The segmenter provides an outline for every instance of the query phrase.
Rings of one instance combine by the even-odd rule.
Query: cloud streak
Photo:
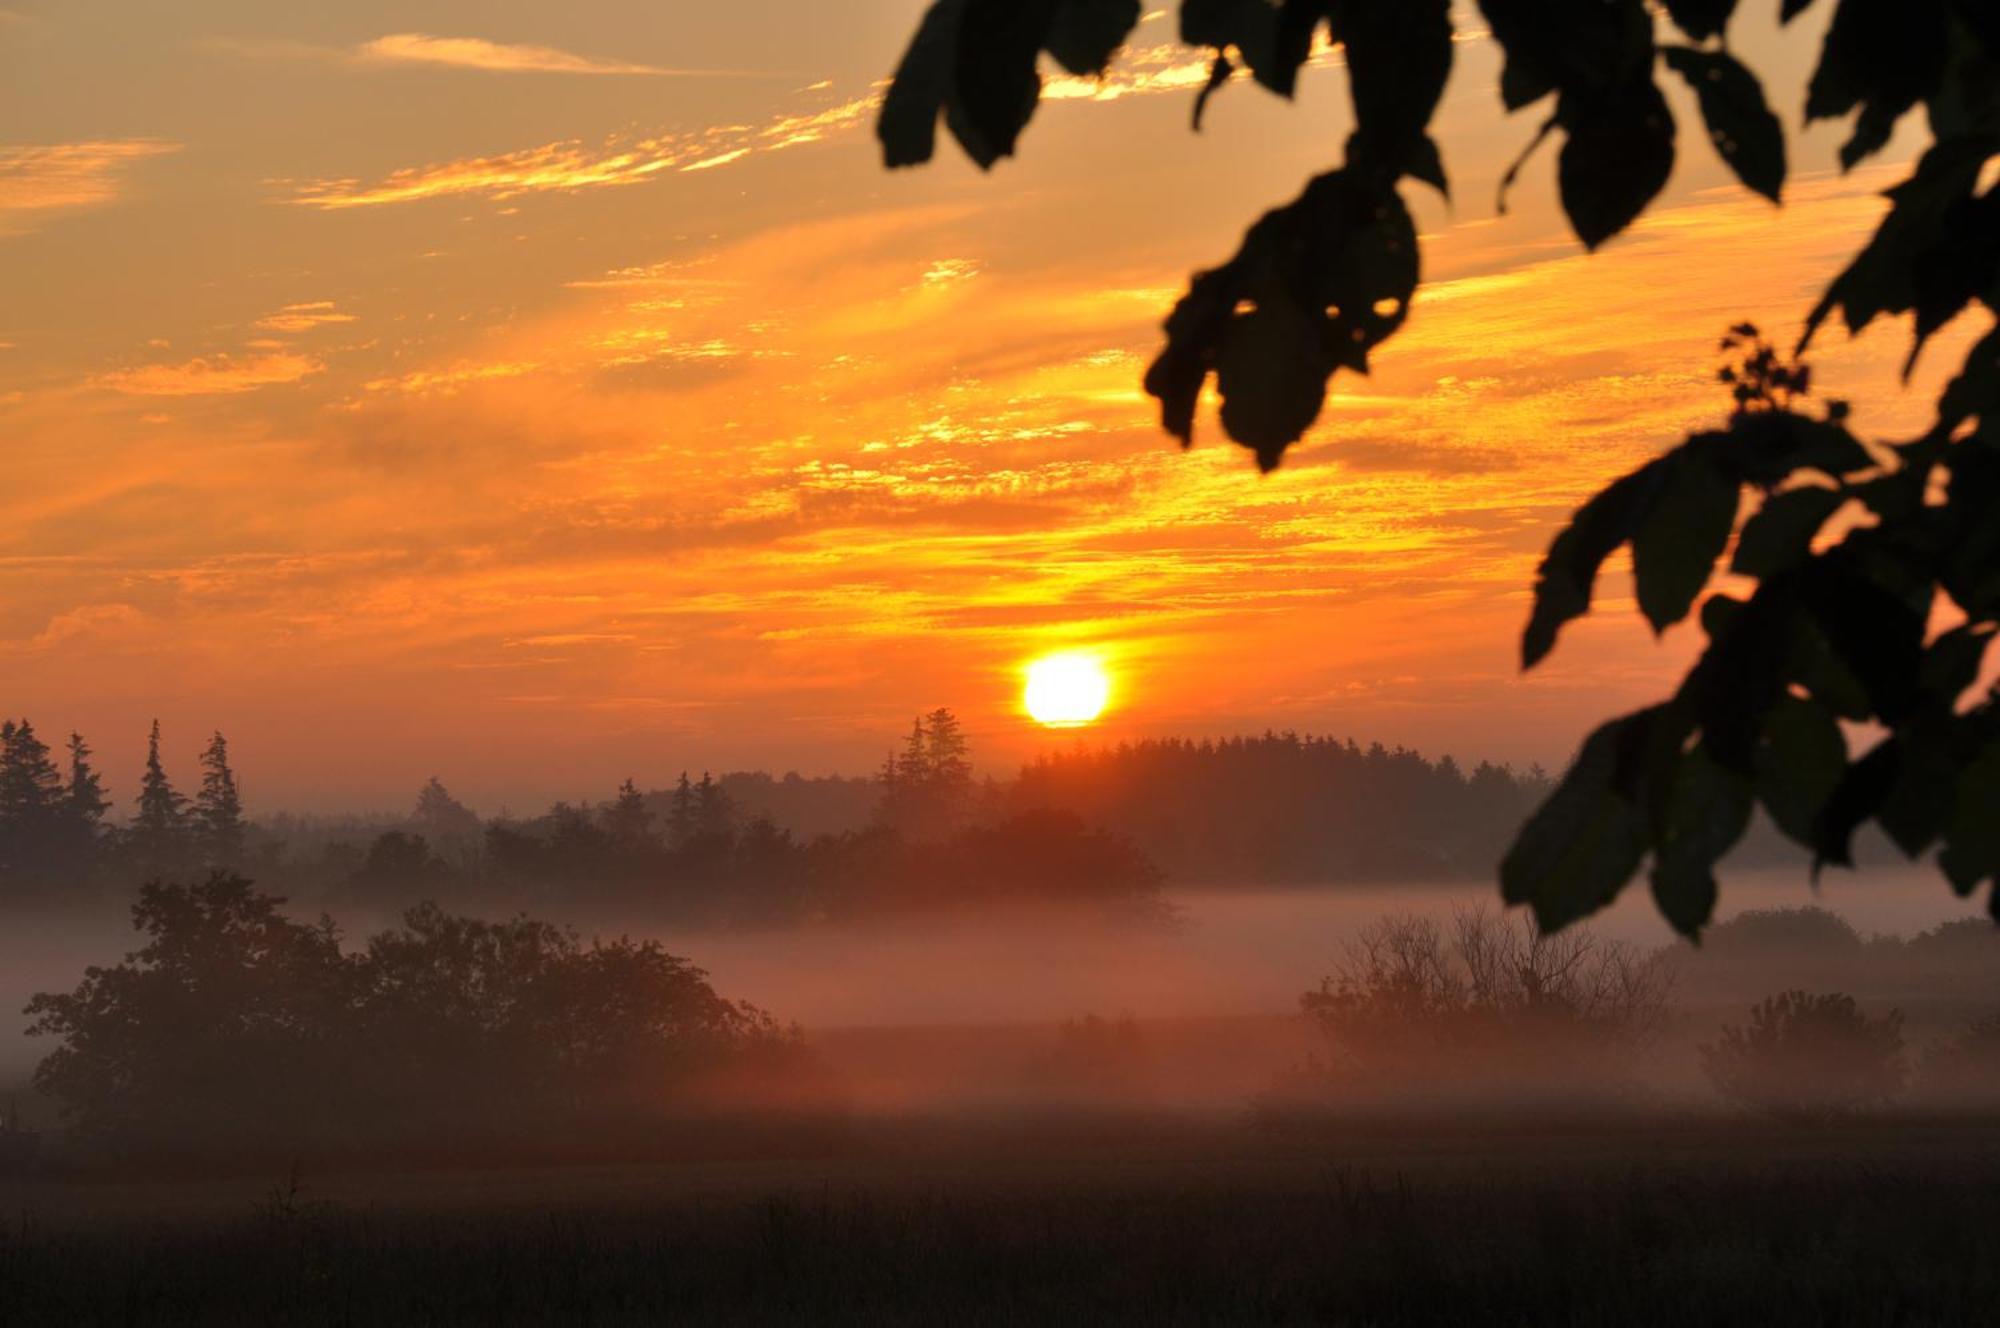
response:
[[[735,71],[664,68],[650,65],[597,59],[542,45],[500,43],[473,37],[449,37],[418,33],[396,33],[377,38],[357,47],[356,58],[365,63],[434,65],[494,73],[544,73],[602,76],[731,76]]]
[[[296,382],[320,371],[324,366],[315,359],[292,353],[277,353],[245,357],[222,355],[197,358],[177,363],[152,364],[105,374],[96,379],[97,385],[126,395],[158,397],[189,397],[239,394],[264,387]]]
[[[0,236],[30,230],[45,215],[105,205],[119,197],[131,167],[139,161],[180,151],[180,144],[154,139],[90,140],[50,145],[0,146]]]
[[[328,210],[389,205],[449,197],[480,196],[502,200],[533,193],[564,192],[636,184],[663,174],[705,171],[734,165],[754,155],[831,140],[871,123],[881,97],[878,89],[865,96],[838,100],[813,110],[778,115],[760,125],[729,125],[649,136],[614,135],[594,144],[574,139],[404,169],[372,182],[352,179],[293,182],[292,203]],[[1101,79],[1063,77],[1049,79],[1041,94],[1050,101],[1113,101],[1129,97],[1191,92],[1207,80],[1207,57],[1170,43],[1129,50],[1119,66]]]

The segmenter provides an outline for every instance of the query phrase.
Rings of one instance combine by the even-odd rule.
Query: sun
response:
[[[1023,705],[1031,718],[1048,727],[1077,727],[1094,721],[1103,713],[1110,696],[1111,682],[1099,658],[1086,652],[1063,652],[1042,657],[1027,665]]]

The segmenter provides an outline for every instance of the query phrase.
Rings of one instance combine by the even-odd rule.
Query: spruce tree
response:
[[[948,804],[962,800],[971,783],[971,767],[967,756],[968,745],[957,718],[950,709],[941,707],[926,715],[925,736],[925,761],[928,781],[941,802]]]
[[[68,742],[69,773],[62,800],[63,837],[72,872],[77,879],[86,879],[94,873],[105,839],[103,819],[111,804],[103,789],[101,778],[90,761],[91,749],[79,733],[71,732]]]
[[[732,811],[727,795],[709,772],[705,771],[695,790],[695,833],[703,839],[718,838],[728,835],[731,829]]]
[[[174,789],[160,759],[160,726],[156,718],[150,729],[148,753],[137,800],[137,813],[129,833],[132,850],[142,871],[154,875],[169,873],[181,864],[186,852],[186,799]]]
[[[685,770],[679,776],[670,804],[667,830],[669,846],[676,850],[684,849],[694,836],[696,825],[695,792]]]
[[[91,749],[79,733],[72,732],[68,740],[69,772],[64,801],[65,808],[73,825],[86,829],[94,838],[112,802],[104,792],[101,777],[90,762]]]
[[[30,721],[23,719],[0,730],[0,824],[20,835],[35,836],[46,834],[59,817],[62,798],[62,779],[46,745],[39,740]]]
[[[29,720],[0,726],[0,877],[10,878],[8,885],[45,885],[61,861],[61,778],[47,748],[36,735]]]
[[[217,730],[201,755],[202,785],[195,802],[194,817],[203,853],[210,866],[228,866],[240,862],[246,830],[236,779],[228,761],[227,743],[223,734]]]
[[[619,787],[616,799],[606,810],[603,817],[605,830],[620,851],[628,855],[641,852],[654,844],[651,827],[652,815],[633,780],[628,777]]]

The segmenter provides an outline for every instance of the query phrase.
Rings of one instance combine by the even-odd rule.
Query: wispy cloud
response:
[[[331,210],[471,195],[502,199],[538,192],[562,192],[638,183],[662,174],[705,171],[733,165],[758,154],[836,139],[871,123],[879,103],[880,87],[863,96],[835,100],[815,109],[775,116],[761,125],[727,125],[649,136],[613,135],[595,144],[572,139],[502,153],[405,168],[373,182],[351,179],[289,182],[295,203]],[[1043,97],[1057,101],[1103,101],[1168,93],[1188,94],[1207,80],[1207,58],[1171,43],[1133,49],[1102,79],[1054,77],[1044,85]],[[825,92],[829,85],[820,82],[806,91]]]
[[[331,211],[470,195],[502,200],[533,193],[560,192],[636,184],[663,173],[711,170],[732,164],[756,152],[777,150],[817,141],[862,123],[873,110],[873,97],[838,103],[810,113],[778,116],[761,126],[732,126],[639,138],[616,134],[594,145],[572,139],[488,156],[471,157],[395,171],[378,181],[320,180],[292,183],[292,202]]]
[[[98,386],[129,395],[179,397],[238,394],[264,387],[295,382],[322,370],[322,362],[306,356],[287,352],[243,357],[219,355],[178,362],[146,365],[101,375],[96,381]]]
[[[179,151],[181,144],[151,139],[125,139],[42,145],[0,146],[0,235],[18,233],[32,228],[43,215],[106,204],[117,197],[134,162]]]
[[[291,304],[257,321],[256,327],[268,331],[282,333],[299,333],[309,331],[324,325],[349,323],[355,321],[354,315],[340,312],[333,301],[312,301]]]
[[[440,65],[488,72],[636,76],[681,76],[717,74],[723,71],[672,69],[642,64],[597,59],[541,45],[500,43],[474,37],[448,37],[417,33],[396,33],[365,42],[356,50],[357,57],[367,62]]]

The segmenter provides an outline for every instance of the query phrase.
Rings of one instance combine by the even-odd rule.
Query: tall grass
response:
[[[283,1184],[254,1213],[198,1224],[9,1222],[0,1236],[0,1321],[8,1324],[433,1325],[728,1323],[1006,1324],[1190,1323],[1759,1325],[1987,1322],[2000,1293],[1990,1234],[2000,1227],[2000,1163],[1990,1155],[1973,1165],[1763,1164],[1748,1154],[1720,1166],[1614,1164],[1585,1172],[1464,1168],[1447,1174],[1306,1165],[1243,1185],[1226,1172],[1168,1186],[1060,1180],[923,1189],[793,1190],[759,1198],[681,1199],[633,1205],[414,1214],[327,1207]]]

